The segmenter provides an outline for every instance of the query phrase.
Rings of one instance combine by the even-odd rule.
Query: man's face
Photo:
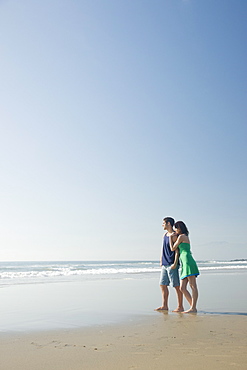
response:
[[[163,219],[163,223],[162,226],[164,230],[167,230],[167,227],[170,223],[164,220]]]

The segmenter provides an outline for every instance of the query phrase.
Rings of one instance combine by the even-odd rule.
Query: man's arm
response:
[[[160,266],[162,266],[162,254],[161,252],[160,261]]]
[[[162,241],[162,245],[160,259],[160,266],[162,266],[162,260],[163,253],[163,249],[164,235],[165,237],[166,233],[164,233]]]
[[[175,250],[175,255],[174,262],[171,266],[171,269],[175,269],[176,268],[178,263],[179,257],[180,254],[178,249]]]

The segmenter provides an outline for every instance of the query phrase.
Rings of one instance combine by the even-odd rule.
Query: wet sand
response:
[[[138,279],[128,279],[102,280],[75,282],[69,282],[41,284],[26,284],[0,288],[0,333],[17,332],[44,331],[83,328],[98,325],[117,324],[143,316],[158,316],[154,309],[161,305],[161,297],[159,285],[159,273],[152,278]],[[198,309],[198,314],[213,313],[247,313],[247,298],[245,293],[247,281],[247,273],[239,272],[234,273],[230,272],[225,274],[218,273],[212,274],[203,273],[198,279],[199,296]],[[169,303],[169,310],[175,309],[177,304],[175,290],[170,288]],[[188,303],[184,300],[185,309],[189,308]]]

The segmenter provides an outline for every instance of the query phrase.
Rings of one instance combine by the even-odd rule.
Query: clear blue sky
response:
[[[192,249],[196,259],[218,259],[247,258],[246,242],[247,134],[246,124],[247,6],[246,0],[86,0],[45,0],[41,1],[21,0],[1,0],[0,4],[1,80],[0,88],[1,212],[1,260],[70,260],[159,259],[163,231],[161,226],[163,217],[171,216],[186,223],[191,233]]]

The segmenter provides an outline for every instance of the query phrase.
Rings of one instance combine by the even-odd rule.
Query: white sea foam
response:
[[[108,268],[89,269],[85,270],[72,270],[68,268],[63,268],[55,270],[37,271],[13,272],[4,272],[0,273],[0,278],[3,279],[25,278],[40,277],[51,277],[64,276],[87,275],[102,275],[123,274],[137,274],[151,272],[159,272],[161,268],[155,268],[151,269],[145,268],[118,268],[120,269]]]
[[[200,270],[226,270],[231,269],[229,270],[240,269],[246,269],[247,271],[247,266],[237,265],[228,265],[224,266],[216,266],[200,267]]]
[[[160,272],[160,267],[158,261],[126,261],[92,262],[94,261],[86,262],[71,262],[67,261],[65,262],[27,262],[5,263],[0,263],[0,284],[24,284],[32,282],[55,282],[64,279],[100,279],[115,278],[124,279],[128,277],[142,278],[156,274]],[[201,272],[232,271],[247,271],[247,260],[235,261],[198,261],[198,267]]]

